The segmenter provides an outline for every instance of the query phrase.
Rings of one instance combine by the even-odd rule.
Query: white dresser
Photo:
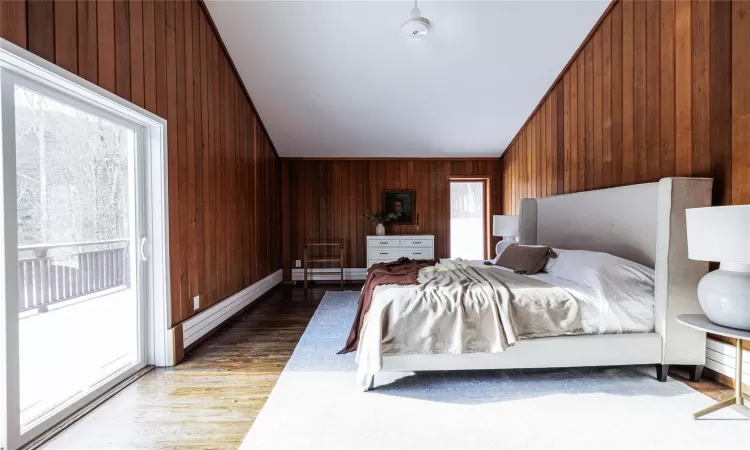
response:
[[[407,257],[411,259],[430,259],[434,258],[434,236],[430,235],[389,235],[387,236],[367,236],[367,266],[368,268],[377,263],[394,261],[402,257]]]

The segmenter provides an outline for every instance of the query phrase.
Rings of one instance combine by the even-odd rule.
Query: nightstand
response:
[[[677,317],[677,321],[685,325],[699,330],[718,335],[736,339],[736,357],[735,394],[733,397],[697,412],[693,415],[695,419],[729,406],[738,405],[744,407],[744,400],[742,394],[742,363],[743,342],[750,339],[750,331],[739,330],[721,326],[712,322],[703,314],[684,314]]]

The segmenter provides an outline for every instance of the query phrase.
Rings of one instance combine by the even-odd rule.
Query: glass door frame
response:
[[[148,365],[168,365],[173,356],[172,334],[169,329],[169,280],[167,202],[166,121],[151,113],[0,38],[0,140],[3,150],[0,163],[0,248],[4,250],[0,263],[0,291],[4,299],[0,305],[0,323],[5,329],[0,335],[0,405],[8,421],[0,420],[0,446],[13,450],[24,445]],[[129,237],[137,242],[132,283],[138,291],[138,362],[133,366],[116,373],[87,393],[66,404],[65,408],[45,417],[24,430],[20,424],[19,333],[17,270],[18,249],[17,233],[15,122],[14,89],[16,84],[136,131],[136,149],[129,161],[136,176],[129,176],[130,189],[129,204],[136,218],[135,230],[129,230]]]
[[[490,234],[491,226],[491,199],[492,179],[492,175],[473,175],[469,176],[449,175],[446,181],[446,192],[447,196],[446,209],[446,215],[448,222],[448,242],[447,255],[451,256],[451,244],[450,240],[451,224],[451,209],[450,188],[451,182],[473,182],[482,183],[484,200],[483,220],[484,228],[483,239],[484,259],[491,259],[491,238]]]

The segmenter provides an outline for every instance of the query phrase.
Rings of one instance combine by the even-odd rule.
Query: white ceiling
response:
[[[243,1],[209,0],[205,2],[279,154],[286,157],[463,157],[500,155],[606,8],[610,1],[423,1],[418,6],[434,26],[423,39],[410,39],[399,32],[413,5],[410,1]]]

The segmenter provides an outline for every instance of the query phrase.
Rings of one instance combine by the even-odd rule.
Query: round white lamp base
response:
[[[750,331],[750,264],[740,264],[722,263],[719,270],[710,272],[701,279],[698,286],[698,296],[701,307],[708,318],[716,324],[736,329]]]
[[[512,244],[518,244],[518,242],[515,237],[504,237],[503,239],[496,244],[496,252],[495,257],[499,256],[506,247]]]

